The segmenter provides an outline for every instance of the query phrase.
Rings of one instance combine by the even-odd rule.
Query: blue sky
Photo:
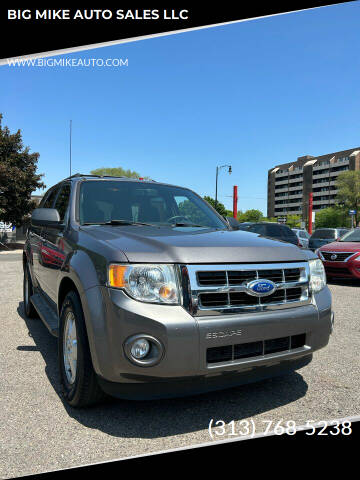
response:
[[[358,31],[360,2],[344,4],[151,39],[64,55],[68,58],[128,58],[128,68],[0,67],[0,111],[4,116],[3,121],[12,131],[21,128],[25,145],[40,153],[39,172],[45,173],[45,183],[49,187],[68,175],[69,144],[68,140],[69,118],[73,123],[73,172],[85,173],[102,166],[129,168],[157,180],[189,187],[202,195],[215,195],[215,170],[217,165],[231,164],[233,172],[231,177],[224,168],[219,176],[219,200],[232,209],[232,185],[239,186],[238,209],[258,208],[266,214],[267,170],[276,164],[295,161],[298,156],[310,154],[315,156],[360,145],[360,37]]]

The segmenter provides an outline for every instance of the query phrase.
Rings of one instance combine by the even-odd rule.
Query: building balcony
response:
[[[325,190],[327,191],[313,192],[313,196],[314,198],[317,197],[327,195],[336,195],[337,191],[338,190]]]
[[[329,178],[331,174],[328,173],[330,172],[324,173],[319,173],[319,174],[314,172],[313,175],[313,181],[314,179]]]

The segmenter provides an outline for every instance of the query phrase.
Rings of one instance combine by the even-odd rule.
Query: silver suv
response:
[[[83,407],[99,401],[106,394],[129,399],[144,399],[191,394],[233,386],[293,371],[309,364],[313,353],[328,343],[333,323],[331,300],[322,262],[312,253],[285,242],[269,239],[258,234],[235,230],[204,200],[189,189],[155,182],[122,178],[75,175],[50,188],[38,208],[33,213],[23,253],[25,310],[28,317],[39,316],[51,333],[58,338],[59,371],[65,400],[72,406]]]

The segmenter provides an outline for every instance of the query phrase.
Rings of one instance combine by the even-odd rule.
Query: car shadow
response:
[[[99,430],[111,436],[124,438],[155,438],[171,436],[207,429],[211,419],[229,422],[233,420],[237,422],[267,412],[296,401],[305,396],[308,387],[302,376],[296,372],[283,376],[224,390],[194,396],[170,399],[146,401],[133,401],[119,400],[110,398],[100,405],[85,409],[75,409],[66,404],[62,397],[58,371],[57,348],[57,339],[49,334],[46,328],[40,320],[27,318],[24,311],[23,302],[20,302],[17,310],[19,315],[23,319],[36,346],[18,346],[17,350],[26,351],[39,350],[45,362],[45,372],[52,386],[62,401],[64,408],[70,416],[86,427]]]

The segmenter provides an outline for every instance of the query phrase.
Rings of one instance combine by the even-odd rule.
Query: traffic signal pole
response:
[[[238,193],[238,188],[237,186],[233,186],[233,216],[236,220],[237,218],[237,211]]]

